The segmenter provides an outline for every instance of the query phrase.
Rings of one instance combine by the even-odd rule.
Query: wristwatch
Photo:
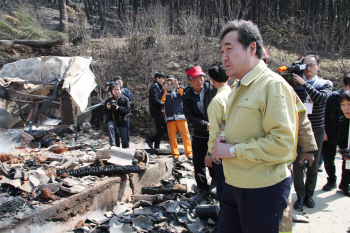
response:
[[[233,144],[229,149],[229,151],[231,155],[231,156],[236,157],[235,151],[235,147]]]

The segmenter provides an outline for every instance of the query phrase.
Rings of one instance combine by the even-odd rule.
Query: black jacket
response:
[[[158,97],[162,89],[162,86],[156,81],[154,81],[154,82],[150,88],[149,93],[149,110],[152,116],[153,115],[164,114],[164,104]]]
[[[171,91],[167,91],[166,95],[165,106],[165,118],[166,122],[168,122],[178,120],[186,120],[183,110],[183,106],[182,97],[181,95],[176,88],[175,89]],[[159,95],[158,98],[161,100],[163,96],[164,92],[164,90],[162,90]],[[182,85],[179,87],[183,89]]]
[[[346,149],[348,145],[349,127],[349,119],[348,119],[344,116],[342,116],[339,121],[339,139],[338,144],[340,149]]]
[[[105,113],[107,116],[107,121],[108,121],[112,120],[117,126],[126,127],[127,127],[127,116],[130,111],[130,105],[128,97],[122,94],[120,98],[118,99],[117,100],[113,97],[111,97],[107,98],[104,104],[104,109]],[[114,110],[110,109],[107,108],[107,103],[111,102],[112,100],[116,100],[116,101],[118,106],[119,106],[118,109]],[[113,117],[114,114],[114,119]]]
[[[207,109],[211,101],[216,94],[217,90],[216,90],[211,82],[205,81],[203,86],[205,90],[204,103],[204,114],[202,114],[198,106],[194,96],[195,94],[193,88],[190,86],[185,88],[183,98],[182,96],[183,104],[183,110],[187,120],[191,123],[194,129],[193,132],[194,136],[201,137],[209,137],[209,131],[207,131],[208,118]]]

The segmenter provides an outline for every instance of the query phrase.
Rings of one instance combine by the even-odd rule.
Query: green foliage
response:
[[[43,27],[44,24],[36,19],[36,17],[27,9],[18,5],[18,8],[10,14],[6,14],[5,12],[1,12],[0,21],[0,39],[6,39],[10,40],[21,39],[52,39],[63,38],[66,36],[62,33],[48,30]]]

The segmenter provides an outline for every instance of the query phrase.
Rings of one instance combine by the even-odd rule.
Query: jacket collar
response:
[[[258,65],[257,65],[249,72],[247,76],[246,75],[241,83],[241,85],[246,86],[248,86],[262,74],[267,68],[266,64],[261,60]],[[239,80],[236,80],[234,84],[233,83],[232,88],[236,86],[238,84]]]

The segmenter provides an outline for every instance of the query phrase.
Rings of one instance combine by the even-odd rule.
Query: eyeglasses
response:
[[[314,63],[310,63],[306,65],[308,65],[308,67],[313,67],[317,65]]]

